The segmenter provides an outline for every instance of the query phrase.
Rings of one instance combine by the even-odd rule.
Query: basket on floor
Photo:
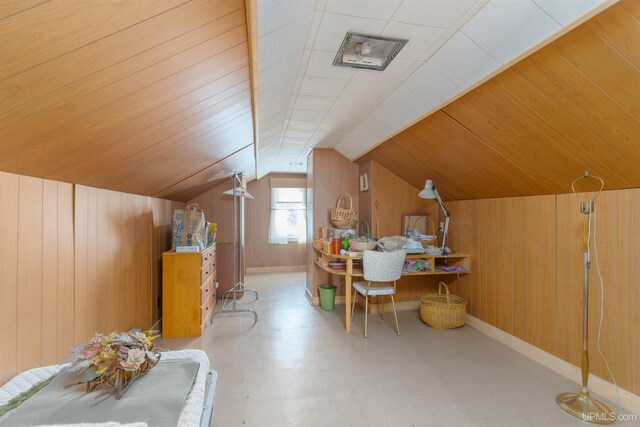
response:
[[[437,294],[426,294],[421,297],[421,302],[420,313],[422,321],[433,328],[444,329],[449,329],[462,327],[465,323],[466,317],[466,300],[458,296],[450,295],[447,285],[441,281],[439,285]],[[446,291],[445,295],[442,292],[442,286]]]
[[[338,199],[337,203],[336,208],[331,208],[331,221],[335,227],[340,228],[351,228],[357,223],[358,219],[358,212],[352,209],[353,203],[352,197],[347,193],[343,193]],[[348,207],[340,207],[342,201],[348,202]]]

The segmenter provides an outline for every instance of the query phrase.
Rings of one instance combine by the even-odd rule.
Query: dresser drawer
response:
[[[204,264],[201,270],[201,283],[204,284],[212,277],[211,270],[211,263]]]
[[[206,302],[209,297],[209,296],[213,294],[214,282],[213,278],[210,278],[201,288],[201,298],[200,303],[202,306]]]
[[[210,313],[213,308],[214,304],[214,302],[213,304],[214,298],[210,295],[204,304],[202,305],[201,310],[201,322],[205,322],[209,317]]]
[[[215,255],[215,246],[212,246],[207,249],[203,252],[202,253],[202,263],[203,265],[210,261]]]

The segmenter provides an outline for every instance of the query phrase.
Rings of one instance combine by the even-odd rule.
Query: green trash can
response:
[[[322,309],[326,311],[330,311],[334,309],[335,301],[336,290],[336,286],[328,284],[319,284],[320,301],[320,305]]]

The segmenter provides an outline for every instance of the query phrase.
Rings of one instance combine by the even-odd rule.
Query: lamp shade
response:
[[[426,179],[425,187],[419,194],[420,199],[421,198],[428,199],[436,199],[436,195],[434,191],[434,187],[431,179],[427,180]]]

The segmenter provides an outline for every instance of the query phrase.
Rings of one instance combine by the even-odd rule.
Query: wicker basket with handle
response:
[[[437,294],[426,294],[421,297],[421,302],[420,313],[422,321],[433,328],[444,329],[449,329],[461,327],[465,324],[466,316],[466,300],[458,296],[448,294],[449,290],[446,284],[440,281]],[[446,294],[442,294],[442,287],[446,289]]]
[[[354,249],[355,251],[360,252],[367,250],[373,250],[377,245],[377,241],[373,241],[365,242],[351,240],[350,243],[350,247]]]
[[[338,199],[337,203],[335,208],[331,208],[331,222],[338,228],[351,228],[357,223],[358,217],[357,211],[353,210],[353,201],[351,196],[347,193],[343,193]],[[348,207],[340,207],[343,201],[348,204]]]

